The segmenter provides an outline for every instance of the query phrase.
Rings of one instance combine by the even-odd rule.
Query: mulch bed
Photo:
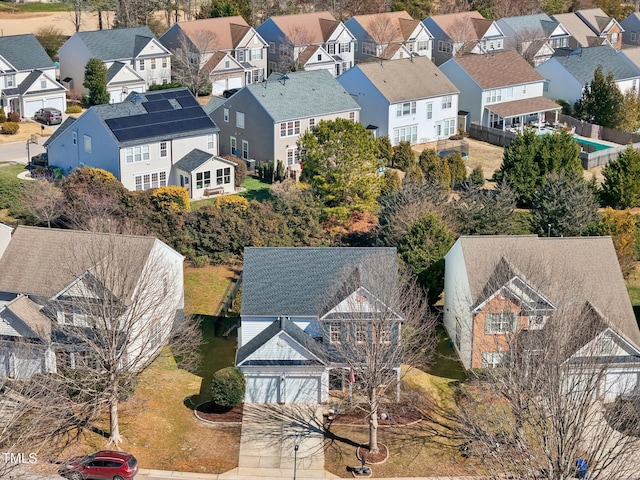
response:
[[[379,417],[383,414],[387,414],[387,419],[378,418],[378,426],[405,425],[417,422],[423,419],[424,415],[419,409],[412,405],[404,404],[390,404],[379,409]],[[368,425],[368,419],[365,409],[356,408],[348,412],[340,413],[333,416],[325,417],[326,424],[341,425]]]
[[[230,410],[224,410],[210,402],[206,402],[196,407],[196,412],[198,417],[204,420],[211,422],[230,423],[235,422],[239,423],[242,422],[243,408],[243,404],[238,405]]]
[[[371,465],[380,464],[385,462],[389,456],[389,452],[387,447],[385,444],[378,442],[379,451],[375,454],[370,453],[367,446],[361,446],[357,448],[356,452],[356,456],[360,462],[362,460],[362,456],[364,453],[365,463]]]

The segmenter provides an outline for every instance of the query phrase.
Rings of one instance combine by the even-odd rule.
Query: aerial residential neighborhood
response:
[[[640,478],[640,15],[636,4],[589,1],[570,6],[541,2],[470,2],[466,5],[371,2],[194,1],[163,6],[140,1],[110,2],[0,1],[0,453],[0,478],[91,480],[301,478],[488,478],[628,480]]]

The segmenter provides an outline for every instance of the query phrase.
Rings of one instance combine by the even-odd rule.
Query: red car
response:
[[[60,475],[72,480],[130,480],[134,478],[138,471],[137,460],[133,455],[127,453],[116,451],[100,451],[83,457],[74,457],[67,461],[59,470]]]

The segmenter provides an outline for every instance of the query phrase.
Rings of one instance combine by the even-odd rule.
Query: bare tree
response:
[[[286,37],[281,38],[279,46],[278,62],[277,67],[280,72],[296,71],[301,70],[304,51],[312,45],[312,37],[307,28],[301,25],[295,25],[286,33]]]
[[[207,68],[207,62],[214,53],[215,46],[217,42],[217,37],[214,31],[207,30],[200,30],[192,33],[189,37],[181,34],[178,40],[179,47],[176,50],[172,61],[173,77],[179,82],[186,86],[197,96],[199,91],[206,90],[210,83],[210,78],[211,68]]]
[[[460,55],[469,52],[478,44],[479,40],[470,18],[465,16],[453,22],[448,30],[449,37],[451,38],[453,43],[452,48],[452,56]]]
[[[374,16],[367,25],[366,29],[372,42],[375,44],[375,56],[382,59],[387,59],[391,57],[392,46],[402,43],[402,38],[399,25],[395,22],[387,15],[380,14]]]
[[[62,215],[62,206],[64,199],[64,195],[60,188],[53,183],[47,180],[39,180],[41,181],[30,182],[26,184],[23,192],[22,205],[26,212],[38,222],[46,223],[48,228],[51,228],[51,224]]]
[[[343,369],[344,375],[358,387],[353,401],[366,412],[369,423],[369,453],[378,453],[378,417],[381,406],[398,398],[401,380],[410,368],[424,366],[435,343],[435,316],[431,315],[423,292],[407,271],[398,274],[395,264],[390,264],[389,258],[366,258],[358,268],[349,267],[342,273],[341,283],[329,297],[320,312],[319,317],[324,329],[326,342],[336,367]],[[401,364],[409,367],[401,369]]]
[[[535,65],[535,55],[540,48],[546,43],[547,39],[541,28],[524,28],[518,32],[517,37],[507,42],[506,48],[514,49],[528,61],[531,65]]]
[[[610,376],[612,366],[619,365],[625,348],[629,348],[625,334],[620,334],[621,318],[607,318],[622,312],[619,307],[597,308],[586,299],[603,297],[590,289],[594,286],[575,277],[570,268],[548,260],[542,255],[528,255],[522,251],[505,251],[483,291],[488,300],[474,309],[473,340],[485,354],[475,350],[471,355],[472,366],[483,366],[482,372],[457,391],[457,404],[451,408],[433,405],[436,432],[447,432],[462,447],[465,455],[479,458],[493,465],[489,476],[495,478],[510,475],[525,479],[567,480],[575,477],[580,466],[575,460],[584,459],[589,470],[588,479],[630,478],[638,475],[637,453],[640,442],[640,405],[620,399],[612,404],[603,404],[601,399],[610,397],[617,392],[630,394],[635,384]],[[627,360],[639,362],[633,353]],[[447,296],[456,294],[449,289]]]
[[[80,30],[82,22],[82,14],[86,7],[84,0],[65,0],[65,4],[66,3],[71,7],[69,12],[71,21],[74,25],[76,33]]]

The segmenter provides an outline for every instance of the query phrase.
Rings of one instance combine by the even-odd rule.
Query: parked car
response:
[[[104,450],[82,457],[73,457],[61,466],[58,473],[62,476],[71,480],[132,480],[138,471],[137,459],[131,454],[123,452]]]
[[[55,108],[44,108],[39,110],[35,113],[34,118],[36,121],[40,121],[49,125],[62,123],[62,112]]]

